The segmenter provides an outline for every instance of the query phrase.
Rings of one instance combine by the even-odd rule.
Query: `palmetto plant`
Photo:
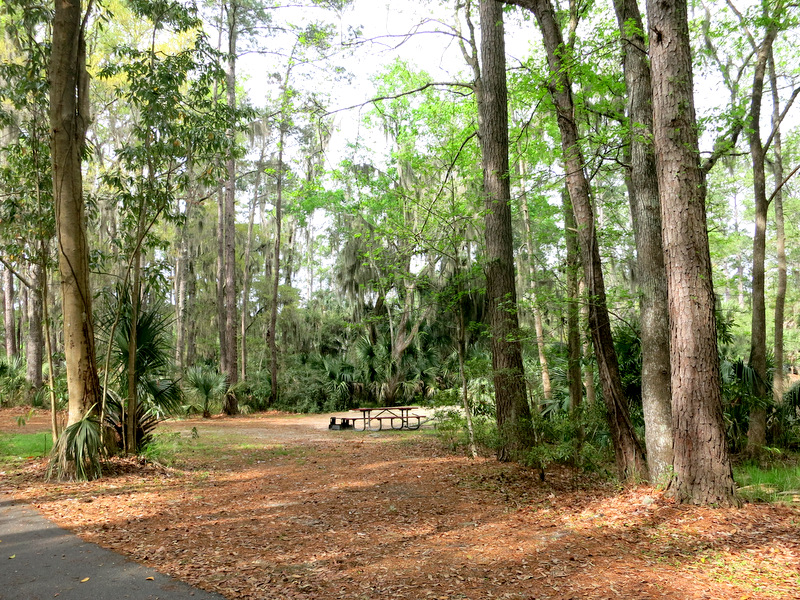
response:
[[[170,344],[171,334],[171,321],[162,300],[151,299],[140,306],[135,330],[136,335],[135,378],[138,401],[135,414],[136,428],[136,438],[130,446],[138,451],[149,441],[151,433],[159,421],[180,411],[182,400],[180,385],[171,377],[173,349]],[[105,422],[122,438],[126,418],[128,389],[128,362],[132,324],[130,287],[119,285],[105,295],[105,307],[99,329],[100,348],[105,349],[108,345],[108,337],[112,332],[108,397],[105,414]],[[146,290],[143,296],[148,299],[151,294]]]
[[[100,459],[102,446],[99,421],[91,415],[94,406],[81,420],[71,425],[64,430],[53,448],[47,474],[47,479],[72,480],[92,480],[101,476],[101,464]]]
[[[209,367],[202,365],[195,365],[187,369],[183,381],[183,385],[188,396],[196,401],[186,406],[187,410],[201,412],[204,418],[210,418],[212,405],[218,401],[227,390],[226,376]]]
[[[0,406],[8,404],[16,404],[22,402],[25,398],[30,387],[27,382],[26,377],[24,360],[20,357],[10,357],[0,361]]]

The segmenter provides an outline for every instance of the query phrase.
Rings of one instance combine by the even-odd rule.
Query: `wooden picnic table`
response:
[[[427,418],[423,415],[413,414],[411,411],[421,408],[417,406],[395,406],[393,407],[363,408],[353,409],[361,413],[361,417],[357,417],[353,420],[355,424],[360,421],[362,431],[369,429],[373,431],[383,430],[383,423],[387,421],[391,429],[399,430],[404,429],[413,430],[418,429]]]

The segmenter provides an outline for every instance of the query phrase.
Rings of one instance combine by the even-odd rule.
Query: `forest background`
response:
[[[564,186],[577,170],[566,167],[558,90],[571,89],[571,110],[592,217],[594,240],[619,373],[632,439],[646,440],[647,403],[640,301],[649,295],[637,256],[636,219],[631,216],[631,149],[639,137],[624,60],[647,35],[634,20],[620,19],[620,4],[570,2],[552,11],[562,39],[553,53],[541,22],[549,3],[514,2],[535,12],[506,9],[506,37],[513,52],[506,60],[510,209],[516,305],[507,307],[520,322],[509,336],[491,332],[487,283],[492,262],[484,174],[480,111],[485,35],[476,4],[419,2],[402,18],[388,10],[387,22],[412,24],[375,35],[359,25],[361,4],[323,0],[288,6],[266,2],[229,2],[196,6],[163,0],[93,4],[80,23],[89,85],[78,84],[86,142],[80,156],[89,284],[82,296],[99,374],[93,401],[71,407],[70,424],[99,409],[128,452],[146,443],[149,424],[175,411],[249,410],[338,411],[360,406],[423,403],[466,406],[472,436],[505,456],[508,448],[492,365],[491,342],[501,339],[519,345],[532,440],[523,439],[525,460],[542,468],[555,459],[595,466],[619,449],[605,365],[596,355],[613,344],[591,343],[598,293],[576,239],[585,226],[573,223],[574,190]],[[688,13],[706,195],[705,206],[713,279],[724,434],[729,451],[800,445],[797,376],[800,307],[798,259],[797,132],[791,109],[797,94],[796,7],[782,3],[696,2]],[[2,367],[3,401],[63,407],[69,400],[69,321],[57,239],[49,108],[56,43],[50,6],[13,0],[3,7],[0,197],[6,359]],[[670,470],[671,458],[663,458],[651,472],[657,480]],[[625,458],[616,455],[620,474],[626,475]]]

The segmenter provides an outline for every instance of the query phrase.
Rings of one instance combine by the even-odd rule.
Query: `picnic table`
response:
[[[353,409],[361,416],[340,418],[332,417],[329,429],[347,429],[351,428],[361,431],[369,430],[376,431],[384,429],[384,422],[390,428],[396,430],[416,430],[427,420],[427,416],[411,413],[421,407],[415,406],[396,406],[392,407],[364,408]]]

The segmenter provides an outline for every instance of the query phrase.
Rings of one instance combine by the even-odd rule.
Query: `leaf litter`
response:
[[[267,415],[167,423],[163,427],[189,437],[194,427],[201,439],[212,439],[219,447],[189,458],[178,469],[129,458],[114,461],[115,473],[92,483],[43,484],[43,463],[34,461],[8,480],[15,496],[36,506],[44,515],[81,536],[160,571],[232,599],[321,600],[377,598],[558,600],[579,599],[800,599],[800,508],[755,503],[728,510],[676,505],[651,487],[619,489],[607,481],[560,467],[549,470],[542,484],[537,471],[484,458],[472,460],[444,449],[437,439],[424,432],[374,435],[326,430],[326,418]]]

